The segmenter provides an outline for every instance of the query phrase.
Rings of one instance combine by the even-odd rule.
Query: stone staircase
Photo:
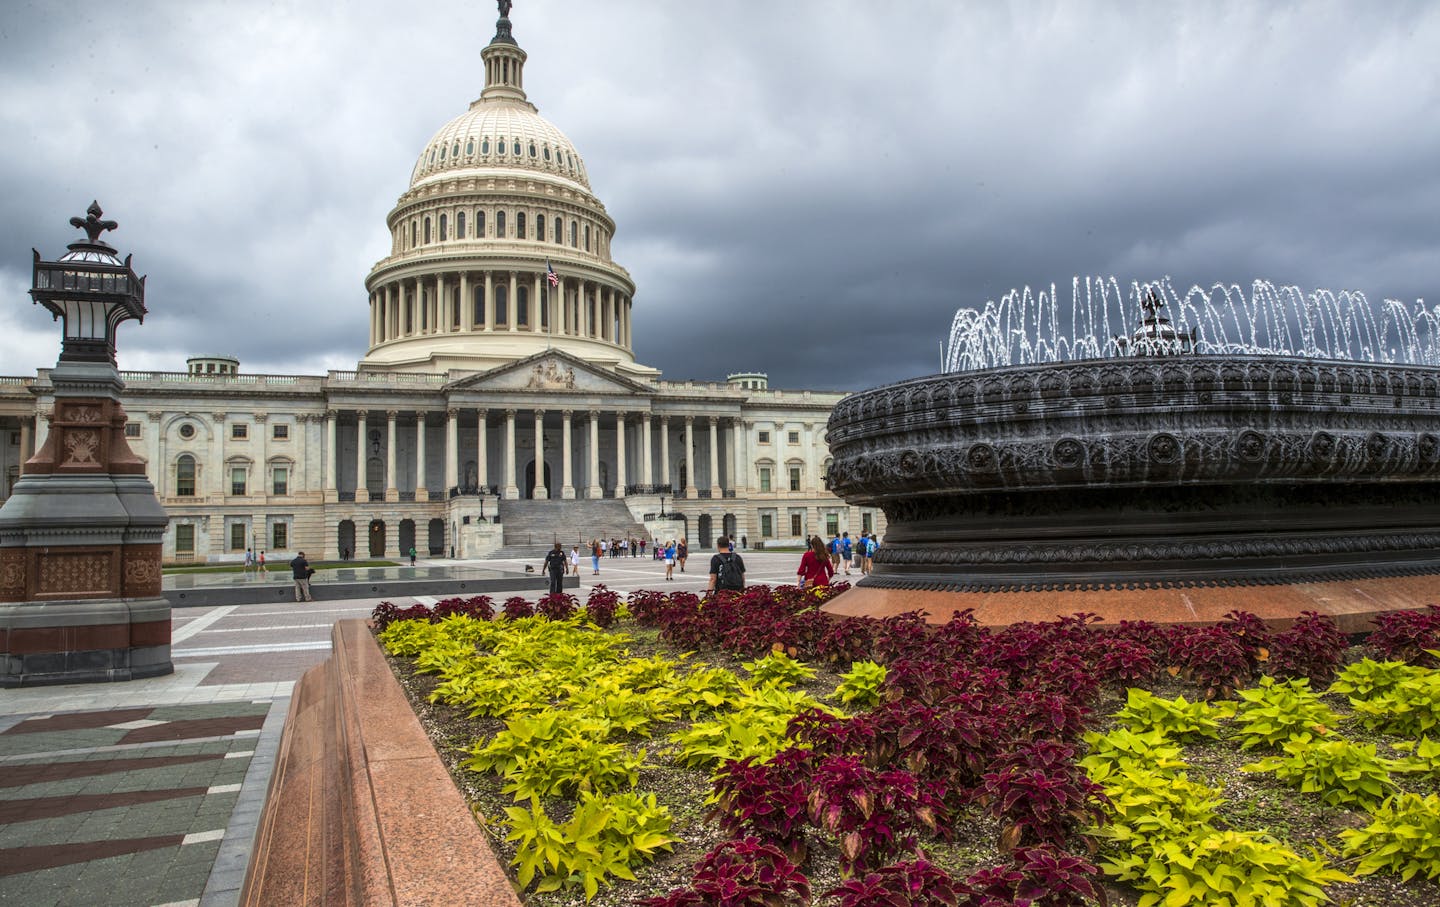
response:
[[[503,531],[503,546],[489,556],[501,558],[539,559],[555,541],[561,542],[567,551],[576,544],[581,544],[582,556],[589,556],[585,546],[591,538],[640,538],[645,536],[644,526],[636,521],[622,499],[578,500],[500,500],[499,514]]]

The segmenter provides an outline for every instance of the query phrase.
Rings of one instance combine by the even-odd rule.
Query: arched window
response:
[[[484,239],[486,232],[486,223],[485,210],[476,210],[476,225],[475,232],[476,238]]]
[[[473,290],[472,299],[473,316],[472,321],[475,328],[478,329],[483,328],[485,323],[484,300],[484,290],[483,285],[476,285]]]
[[[508,324],[508,285],[501,284],[494,287],[495,324]]]
[[[456,239],[465,239],[466,216],[464,211],[457,212],[456,227]]]
[[[573,248],[578,246],[578,221],[572,221],[570,225],[570,242]],[[426,241],[428,242],[428,220],[427,223],[427,237]]]
[[[516,239],[525,239],[527,234],[526,213],[522,211],[517,213],[516,218]]]
[[[537,214],[536,219],[536,229],[535,233],[537,241],[543,241],[545,238],[545,216],[542,214]]]
[[[461,315],[463,302],[459,286],[454,286],[449,293],[451,301],[449,307],[451,315],[451,325],[453,330],[459,330],[461,326]]]
[[[516,323],[518,327],[528,327],[529,323],[529,288],[523,285],[517,286],[516,305]]]
[[[416,223],[412,221],[412,229],[410,235],[410,247],[413,248],[417,243],[417,227]]]
[[[423,241],[426,245],[431,242],[431,221],[429,217],[426,217],[423,222]]]
[[[554,222],[554,241],[557,245],[563,243],[563,219],[557,216]]]
[[[502,210],[497,212],[496,217],[496,239],[503,239],[507,237],[506,222],[506,212]]]
[[[584,228],[584,247],[586,251],[590,251],[590,226],[587,224]],[[442,234],[443,232],[443,225],[442,227]]]
[[[446,214],[442,213],[439,217],[439,241],[443,242],[448,240],[448,219]],[[588,226],[587,228],[587,244],[588,242]]]
[[[497,139],[497,153],[503,156],[506,152],[506,142],[503,136]]]
[[[176,472],[176,496],[190,497],[195,495],[196,463],[192,456],[186,454],[180,456],[177,461]]]

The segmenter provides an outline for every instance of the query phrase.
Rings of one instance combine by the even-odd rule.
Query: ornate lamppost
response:
[[[99,235],[116,227],[93,202],[86,218],[70,220],[87,234],[56,261],[46,261],[35,251],[31,296],[64,324],[58,365],[48,373],[56,402],[46,443],[22,466],[22,474],[0,512],[0,686],[125,680],[171,673],[171,607],[161,595],[161,550],[168,519],[145,473],[145,463],[133,454],[124,436],[126,418],[119,399],[123,387],[115,362],[115,331],[126,320],[143,320],[145,281]]]

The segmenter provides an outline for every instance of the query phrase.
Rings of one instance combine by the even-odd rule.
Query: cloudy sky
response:
[[[854,389],[934,371],[955,308],[1085,274],[1206,284],[1257,279],[1440,303],[1440,3],[854,2],[843,0],[678,3],[655,0],[517,0],[512,16],[531,100],[574,141],[618,229],[612,252],[636,279],[636,357],[677,380],[764,369],[776,386]],[[239,354],[244,371],[289,372],[354,367],[368,338],[364,274],[389,250],[384,221],[428,138],[481,91],[480,50],[494,32],[495,5],[475,0],[90,3],[6,0],[0,14],[0,375],[53,365],[59,332],[27,298],[31,246],[53,258],[77,233],[65,223],[96,197],[122,228],[110,238],[149,278],[147,323],[121,328],[121,368],[183,370],[186,355],[215,350]]]

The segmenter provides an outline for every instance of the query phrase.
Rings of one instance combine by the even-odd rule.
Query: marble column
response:
[[[356,478],[355,487],[355,502],[369,502],[369,495],[366,476],[367,413],[362,410],[357,412]]]
[[[744,429],[740,419],[730,419],[731,441],[731,453],[728,472],[729,488],[735,491],[737,497],[741,497],[741,490],[744,486],[743,479],[745,472],[738,467],[746,461],[743,455]]]
[[[494,323],[494,297],[493,272],[488,270],[484,272],[485,276],[483,308],[484,320],[483,330],[487,332],[493,331]]]
[[[532,497],[536,499],[546,499],[550,494],[544,480],[544,448],[543,427],[545,411],[537,408],[534,413],[535,478],[532,493]]]
[[[669,428],[670,422],[670,416],[662,416],[660,436],[661,448],[661,484],[667,486],[671,484],[670,469],[669,440],[670,434]]]
[[[30,450],[31,442],[31,420],[23,417],[20,421],[20,437],[19,456],[22,475],[24,463],[33,455]],[[159,436],[159,427],[152,421],[152,435]],[[157,468],[157,475],[164,470]]]
[[[720,480],[719,469],[718,417],[711,416],[709,420],[709,472],[710,488],[712,497],[717,499],[723,496]]]
[[[575,499],[575,492],[573,481],[572,450],[572,426],[573,410],[563,410],[562,415],[562,481],[561,498],[566,499]]]
[[[504,498],[509,499],[517,499],[519,495],[515,472],[516,451],[515,422],[516,410],[508,408],[505,412],[505,444],[503,454],[503,466],[504,474],[503,478]]]
[[[518,330],[518,273],[512,270],[509,274],[509,285],[507,307],[507,324],[509,332],[514,332]]]
[[[589,416],[589,484],[587,496],[592,499],[599,499],[603,497],[603,490],[600,484],[599,467],[599,419],[600,415],[598,411],[590,411]]]
[[[818,468],[815,456],[814,431],[814,423],[805,422],[803,428],[805,474],[802,488],[807,491],[812,492],[819,486],[818,477]]]
[[[653,418],[651,413],[647,412],[642,415],[642,460],[641,464],[642,482],[646,487],[653,487],[653,475],[652,422]]]
[[[387,410],[387,451],[385,485],[385,501],[397,501],[399,492],[396,483],[396,453],[397,449],[396,426],[398,411],[394,410]]]
[[[225,495],[226,469],[224,450],[224,439],[226,415],[222,413],[212,413],[213,427],[211,442],[212,453],[210,462],[211,466],[210,494],[215,495]],[[223,541],[228,544],[228,539]]]
[[[683,460],[686,465],[684,472],[682,486],[678,491],[688,495],[689,489],[696,484],[695,451],[693,436],[694,416],[684,416],[684,439]]]
[[[469,271],[461,271],[459,280],[460,294],[461,325],[463,332],[471,332],[474,328],[474,310],[469,283]]]
[[[436,333],[448,333],[451,329],[452,318],[449,312],[447,289],[444,274],[436,275]]]
[[[446,458],[444,472],[444,487],[442,491],[442,497],[448,497],[451,489],[458,486],[459,451],[458,438],[458,420],[459,410],[451,407],[447,411],[446,434]]]
[[[488,411],[480,408],[477,412],[477,483],[482,495],[488,493],[488,420]]]
[[[543,279],[541,274],[535,273],[531,299],[531,308],[530,331],[535,332],[542,332],[549,322],[548,314],[542,315],[542,308],[546,305],[542,291]]]
[[[616,497],[624,499],[627,480],[627,454],[626,445],[627,413],[621,411],[616,413]]]
[[[429,501],[427,484],[426,455],[426,412],[417,412],[416,421],[416,460],[415,483],[415,501]]]

